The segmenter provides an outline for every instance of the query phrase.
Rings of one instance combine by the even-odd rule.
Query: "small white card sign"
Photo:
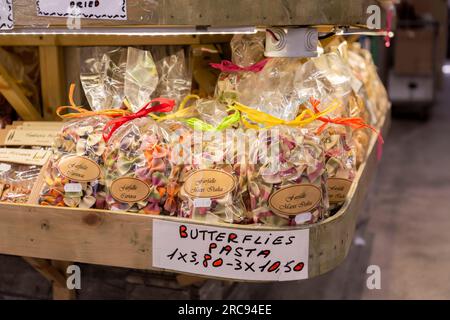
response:
[[[309,229],[282,231],[243,230],[174,222],[154,219],[153,226],[153,266],[159,268],[225,278],[242,279],[242,280],[279,281],[299,280],[308,278],[309,234]]]
[[[0,0],[0,30],[8,30],[13,29],[14,23],[13,17],[12,0]]]
[[[73,0],[36,0],[36,5],[38,16],[73,17],[80,17],[90,19],[127,20],[126,0],[85,0],[81,1]]]

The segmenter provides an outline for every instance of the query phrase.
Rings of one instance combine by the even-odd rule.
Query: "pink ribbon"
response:
[[[238,72],[246,71],[250,72],[254,72],[256,73],[261,71],[265,66],[269,60],[268,58],[267,58],[247,67],[243,67],[239,66],[228,60],[222,60],[220,64],[218,63],[210,63],[210,66],[223,72],[229,72],[227,73]]]

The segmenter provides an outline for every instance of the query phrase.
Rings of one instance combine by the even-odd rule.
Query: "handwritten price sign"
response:
[[[0,30],[6,30],[13,29],[14,21],[13,21],[12,0],[0,0]]]
[[[275,231],[241,230],[174,222],[155,219],[153,223],[153,266],[159,268],[225,278],[248,280],[273,281],[284,281],[306,279],[308,275],[309,229],[286,231]]]

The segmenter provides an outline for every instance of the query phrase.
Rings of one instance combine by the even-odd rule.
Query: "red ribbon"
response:
[[[270,59],[264,59],[254,64],[247,67],[243,67],[239,66],[228,60],[222,60],[220,64],[216,63],[210,63],[210,66],[223,72],[230,72],[228,73],[236,72],[240,72],[245,71],[252,72],[256,73],[262,71],[265,66],[269,60]]]
[[[363,119],[359,117],[349,118],[339,118],[341,117],[335,118],[323,117],[319,117],[318,120],[324,122],[317,131],[318,135],[324,130],[327,125],[331,123],[334,124],[348,126],[354,130],[363,129],[369,129],[374,132],[377,136],[378,141],[377,146],[377,155],[378,161],[381,160],[382,152],[382,145],[384,144],[384,140],[382,137],[381,133],[372,126],[367,124]],[[314,112],[319,113],[318,105],[320,104],[320,101],[310,97],[310,103],[314,110]]]
[[[138,111],[136,113],[111,120],[105,126],[103,130],[103,138],[105,142],[108,142],[112,135],[119,127],[128,122],[135,119],[147,116],[150,112],[168,112],[172,111],[175,105],[175,101],[165,98],[156,98],[147,103],[147,104]],[[158,103],[158,104],[153,106],[154,103]]]

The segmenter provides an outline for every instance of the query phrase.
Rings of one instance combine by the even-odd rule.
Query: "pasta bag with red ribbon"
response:
[[[272,226],[292,226],[316,223],[327,217],[328,203],[326,183],[327,176],[325,168],[323,147],[320,139],[313,134],[307,129],[297,127],[281,126],[277,126],[256,131],[256,138],[249,137],[249,155],[247,172],[248,180],[248,189],[250,197],[248,208],[254,217],[254,222]]]
[[[268,60],[264,56],[264,41],[265,37],[263,33],[260,33],[252,35],[234,35],[230,43],[232,54],[232,61],[224,60],[220,63],[211,63],[210,66],[221,71],[217,83],[214,96],[221,102],[225,102],[225,103],[236,100],[240,100],[239,83],[246,79],[253,79],[256,73],[260,72],[264,67]]]
[[[176,208],[165,204],[172,202],[168,198],[176,196],[169,185],[170,179],[171,165],[169,159],[169,147],[168,140],[164,137],[161,127],[148,115],[153,112],[171,112],[175,104],[173,100],[158,98],[153,100],[136,113],[112,120],[106,124],[104,131],[104,138],[107,143],[107,148],[104,155],[105,178],[107,189],[107,208],[111,210],[157,215],[162,214],[175,214]]]

